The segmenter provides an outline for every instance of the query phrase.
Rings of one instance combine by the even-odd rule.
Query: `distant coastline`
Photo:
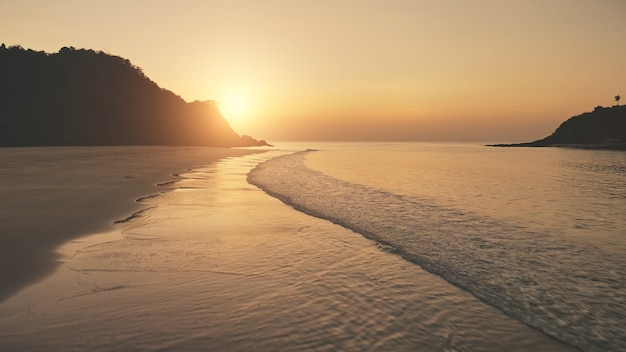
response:
[[[621,150],[626,151],[626,144],[616,144],[608,143],[604,144],[600,143],[596,144],[534,144],[534,142],[530,142],[526,143],[514,143],[508,144],[504,143],[496,144],[491,144],[485,145],[491,147],[524,147],[543,148],[547,147],[568,148],[584,149],[595,150]]]
[[[188,103],[172,92],[160,87],[146,76],[141,69],[126,59],[99,51],[64,47],[56,53],[47,53],[15,46],[7,47],[2,43],[0,52],[0,147],[39,146],[94,146],[117,145],[151,145],[233,147],[266,146],[267,142],[235,133],[221,114],[214,101],[197,101]]]
[[[542,139],[531,142],[507,144],[492,144],[487,146],[502,147],[562,147],[588,149],[626,150],[626,106],[617,106],[607,107],[598,106],[591,112],[587,112],[570,118],[564,122],[549,136]]]

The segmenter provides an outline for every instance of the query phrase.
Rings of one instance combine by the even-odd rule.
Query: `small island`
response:
[[[16,46],[6,47],[3,43],[0,48],[0,147],[43,146],[167,145],[176,146],[244,147],[268,145],[265,141],[238,135],[229,125],[218,109],[214,101],[197,101],[188,103],[172,92],[162,88],[148,78],[139,67],[132,64],[129,60],[100,51],[65,47],[56,53],[46,53]]]
[[[598,106],[591,112],[587,112],[570,118],[564,122],[549,136],[539,140],[525,143],[509,144],[497,144],[488,146],[511,147],[566,147],[592,149],[626,150],[626,106],[615,105],[611,107],[606,107]],[[619,102],[619,95],[615,97],[616,102]]]

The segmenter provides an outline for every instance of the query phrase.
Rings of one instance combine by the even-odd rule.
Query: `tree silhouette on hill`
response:
[[[266,145],[265,141],[257,141],[250,137],[242,137],[233,131],[212,101],[188,103],[172,92],[161,88],[144,74],[142,70],[126,59],[99,51],[64,47],[57,53],[50,54],[16,46],[6,47],[3,43],[0,47],[0,140],[0,146],[93,145],[186,145],[230,147],[237,146]]]

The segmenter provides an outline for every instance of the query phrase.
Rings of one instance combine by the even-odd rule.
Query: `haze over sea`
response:
[[[0,348],[35,350],[223,350],[528,351],[547,350],[626,351],[626,156],[624,152],[554,148],[491,148],[475,144],[431,143],[289,143],[265,153],[229,159],[181,174],[182,179],[173,184],[178,189],[141,200],[149,208],[119,225],[116,231],[75,241],[61,248],[65,264],[53,275],[0,305]]]

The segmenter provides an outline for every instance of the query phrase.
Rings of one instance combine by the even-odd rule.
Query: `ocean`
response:
[[[276,158],[259,165],[249,176],[249,181],[298,210],[343,226],[379,243],[390,251],[442,278],[509,316],[563,342],[588,351],[626,350],[626,152],[554,148],[492,148],[474,144],[414,143],[325,144],[316,149]]]
[[[113,231],[76,239],[58,249],[62,263],[54,273],[0,304],[0,350],[59,351],[99,350],[202,351],[621,351],[626,350],[626,154],[622,152],[552,148],[495,148],[463,143],[284,143],[263,153],[228,158],[182,172],[161,183],[168,189],[136,200],[144,209],[119,221]]]

